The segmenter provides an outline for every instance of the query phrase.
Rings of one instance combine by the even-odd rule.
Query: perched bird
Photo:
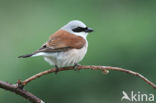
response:
[[[41,48],[34,52],[33,53],[17,57],[19,58],[23,58],[39,56],[43,56],[46,62],[47,61],[49,64],[54,65],[55,65],[56,69],[58,70],[59,67],[72,66],[77,66],[79,62],[83,59],[87,51],[88,46],[88,42],[86,38],[88,34],[88,33],[93,32],[93,29],[89,28],[81,21],[77,20],[72,20],[74,21],[71,21],[62,27],[52,35],[50,37],[48,41],[44,44],[43,44]]]

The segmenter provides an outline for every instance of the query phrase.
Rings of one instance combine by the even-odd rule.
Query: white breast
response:
[[[88,46],[88,42],[86,40],[86,44],[80,49],[72,49],[65,52],[53,53],[44,53],[44,55],[42,55],[47,62],[52,65],[56,65],[60,67],[69,66],[76,64],[74,63],[79,63],[84,57],[87,51]]]

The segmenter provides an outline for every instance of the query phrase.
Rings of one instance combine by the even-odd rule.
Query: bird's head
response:
[[[80,36],[84,38],[87,38],[85,37],[89,34],[87,33],[93,32],[93,29],[86,26],[82,21],[77,20],[73,20],[71,21],[61,28],[61,29],[71,33],[75,35]]]

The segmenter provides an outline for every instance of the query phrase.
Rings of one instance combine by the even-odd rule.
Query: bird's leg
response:
[[[56,69],[55,74],[57,74],[59,70],[59,68],[56,64],[55,66]]]
[[[73,67],[73,68],[76,72],[78,69],[77,67],[81,65],[77,63],[75,63]]]

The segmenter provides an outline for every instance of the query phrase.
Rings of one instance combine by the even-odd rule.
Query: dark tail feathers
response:
[[[28,55],[24,55],[17,57],[20,58],[25,58],[30,57],[34,54],[26,54]]]

